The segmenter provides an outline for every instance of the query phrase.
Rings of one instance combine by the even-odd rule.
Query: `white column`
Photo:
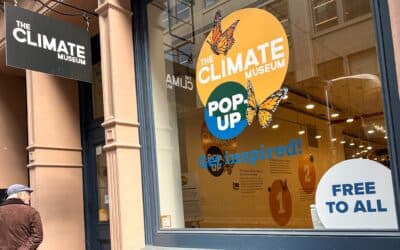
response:
[[[137,115],[134,69],[131,14],[129,0],[105,0],[99,2],[99,6],[96,11],[99,15],[99,19],[102,67],[102,76],[104,109],[105,147],[106,152],[110,203],[110,218],[111,244],[113,250],[128,250],[141,249],[145,245],[142,189],[139,135],[139,127]]]
[[[168,97],[166,81],[166,67],[164,59],[163,43],[164,39],[163,29],[161,25],[161,10],[153,5],[149,5],[149,23],[148,27],[149,31],[151,67],[154,111],[156,134],[156,142],[159,183],[160,207],[160,216],[170,216],[171,220],[171,228],[184,228],[184,220],[181,179],[181,167],[179,150],[178,135],[177,113],[175,100],[172,89],[168,94],[172,95]]]
[[[30,186],[34,189],[32,204],[40,213],[43,220],[44,240],[40,248],[41,250],[68,249],[85,249],[82,166],[80,134],[79,105],[77,83],[74,81],[60,78],[42,73],[31,71],[26,71],[27,91],[28,135],[28,141]]]

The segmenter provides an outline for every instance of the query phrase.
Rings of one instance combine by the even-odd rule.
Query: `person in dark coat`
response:
[[[30,206],[30,196],[33,189],[20,184],[13,184],[7,190],[8,199],[0,205],[0,250],[33,250],[38,248],[43,239],[43,234],[41,218],[37,210],[31,207]]]

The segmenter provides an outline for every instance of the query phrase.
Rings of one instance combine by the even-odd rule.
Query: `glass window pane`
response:
[[[204,0],[204,4],[206,8],[211,6],[218,2],[220,0]]]
[[[151,2],[148,6],[148,20],[151,76],[160,200],[160,220],[162,228],[271,228],[298,229],[333,228],[317,217],[322,211],[317,206],[316,191],[321,181],[338,163],[343,164],[352,159],[369,159],[368,163],[377,163],[379,167],[390,172],[391,164],[388,157],[388,147],[380,77],[378,66],[373,20],[369,19],[314,37],[310,21],[314,18],[314,27],[319,30],[337,24],[336,1],[265,0],[267,1],[222,1],[217,10],[205,11],[193,8],[193,29],[186,28],[176,29],[172,35],[164,30],[161,24],[169,17],[164,9]],[[280,31],[288,36],[288,61],[269,49],[283,50],[271,44],[266,37],[275,29],[270,25],[278,25]],[[229,113],[233,107],[233,99],[240,105],[243,130],[233,136],[225,135],[220,132],[234,124],[236,113]],[[274,77],[262,78],[264,74],[280,69],[284,65],[288,70],[282,74],[279,85],[269,92],[262,92],[272,88]],[[271,17],[275,22],[257,26],[253,18],[258,14]],[[375,188],[356,184],[358,194]],[[253,11],[254,15],[232,16],[241,11]],[[349,229],[360,229],[351,218]],[[253,48],[251,44],[259,38],[266,39]],[[357,178],[360,172],[343,176],[343,180],[349,176]],[[205,86],[210,86],[208,96],[204,97]],[[337,186],[334,192],[343,194],[341,186]],[[350,189],[354,191],[355,187],[345,186],[347,196]],[[218,113],[214,120],[209,118],[212,112]],[[308,10],[312,6],[312,13],[297,10]],[[377,210],[387,209],[381,204]],[[286,42],[279,45],[286,49]],[[386,183],[391,183],[390,176]]]
[[[365,15],[366,14],[371,13],[371,1],[367,0],[352,0],[350,1],[343,1],[343,8],[345,21],[350,20],[359,16]]]
[[[177,14],[177,18],[184,20],[190,17],[190,5],[184,1],[178,1],[176,7]]]
[[[92,100],[93,116],[93,120],[95,120],[103,117],[104,116],[103,105],[103,93],[102,86],[101,69],[101,65],[102,64],[98,63],[94,65],[93,66],[93,76],[92,93]]]
[[[379,75],[379,68],[378,63],[376,59],[377,58],[376,49],[374,48],[373,48],[361,51],[351,54],[348,56],[350,73],[355,75],[357,74],[361,74],[364,72],[370,72],[370,73],[375,75]]]
[[[188,19],[190,19],[191,15],[191,2],[187,0],[176,0],[172,1],[170,0],[168,1],[162,1],[162,4],[160,1],[156,1],[156,3],[161,9],[165,9],[165,11],[163,15],[163,27],[168,27],[168,24],[171,25],[171,28],[176,28],[175,26],[183,25],[187,25],[190,23]],[[168,9],[169,7],[169,12],[167,11]]]
[[[267,2],[267,4],[263,6],[259,7],[268,11],[276,17],[281,23],[285,30],[288,37],[290,37],[290,26],[289,19],[288,4],[284,1],[274,1],[270,2]]]
[[[97,179],[97,183],[98,205],[98,221],[101,222],[108,222],[109,220],[109,204],[108,187],[107,172],[106,159],[106,155],[102,148],[104,145],[101,144],[96,146],[96,157]]]
[[[313,0],[313,6],[312,4],[314,27],[315,31],[320,31],[333,26],[339,23],[339,20],[337,11],[336,0]]]

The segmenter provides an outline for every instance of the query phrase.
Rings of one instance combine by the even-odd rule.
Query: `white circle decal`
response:
[[[391,174],[390,169],[383,165],[374,161],[362,159],[353,159],[340,162],[335,165],[326,172],[319,183],[316,194],[316,204],[318,216],[326,229],[398,229]]]

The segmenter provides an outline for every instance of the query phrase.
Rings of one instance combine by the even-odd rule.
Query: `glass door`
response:
[[[95,145],[96,157],[97,184],[98,210],[98,224],[109,223],[109,206],[108,185],[107,176],[106,157],[105,153],[102,149],[105,143],[100,143],[102,144]]]
[[[104,143],[104,132],[102,128],[97,128],[88,133],[87,148],[86,152],[87,162],[85,166],[85,202],[86,212],[87,234],[87,243],[89,249],[95,249],[106,250],[111,249],[110,241],[109,216],[109,203],[108,188],[106,154],[103,149]]]

